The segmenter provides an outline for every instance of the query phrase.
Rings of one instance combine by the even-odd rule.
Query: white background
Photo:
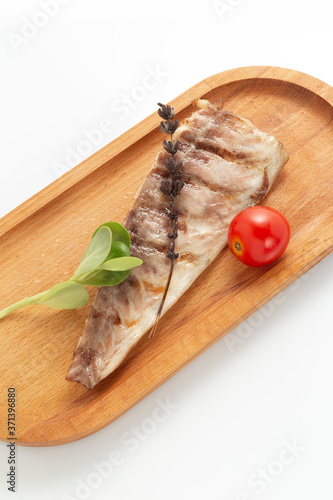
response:
[[[147,500],[185,499],[238,500],[282,500],[332,498],[333,406],[332,402],[333,356],[332,324],[333,260],[331,255],[223,339],[212,347],[125,415],[103,430],[81,441],[59,447],[18,449],[18,488],[15,494],[6,491],[7,453],[4,443],[0,443],[0,497],[28,500],[110,499]],[[57,11],[45,18],[41,0],[0,1],[1,104],[0,216],[5,214],[55,179],[75,162],[75,150],[77,163],[156,110],[156,101],[167,102],[204,78],[224,70],[251,65],[281,66],[302,71],[333,85],[331,2],[323,0],[227,0],[218,2],[199,0],[158,1],[62,0]],[[108,124],[89,147],[86,134],[100,127],[101,121]],[[117,464],[111,469],[112,453]],[[31,21],[43,26],[32,28]]]

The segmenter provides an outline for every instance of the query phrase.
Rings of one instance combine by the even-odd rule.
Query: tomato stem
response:
[[[237,251],[240,251],[241,249],[241,245],[237,240],[234,245]]]

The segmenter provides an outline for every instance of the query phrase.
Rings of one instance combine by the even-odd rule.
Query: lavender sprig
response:
[[[155,322],[150,335],[151,337],[156,331],[158,322],[161,315],[172,277],[175,261],[180,256],[175,251],[175,241],[178,236],[178,214],[175,208],[174,198],[180,193],[185,184],[180,179],[180,172],[183,162],[176,162],[175,155],[178,150],[179,143],[178,139],[173,140],[173,135],[179,126],[178,120],[173,120],[176,111],[169,105],[164,105],[158,102],[158,114],[164,121],[161,122],[159,128],[163,133],[170,135],[170,141],[164,139],[162,144],[165,150],[169,155],[169,158],[166,158],[164,164],[169,173],[169,178],[162,180],[160,188],[161,192],[169,197],[168,216],[170,219],[170,231],[167,236],[170,240],[168,247],[167,256],[170,260],[170,270],[168,278],[157,314]]]

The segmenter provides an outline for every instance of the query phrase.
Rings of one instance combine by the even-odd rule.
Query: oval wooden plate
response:
[[[272,67],[246,67],[217,74],[192,87],[173,101],[178,119],[182,119],[194,112],[190,102],[199,96],[215,102],[223,98],[225,109],[250,118],[257,127],[276,136],[288,150],[291,158],[264,203],[278,209],[289,219],[292,230],[292,239],[286,254],[276,263],[261,269],[246,268],[225,249],[209,268],[163,318],[154,338],[143,338],[123,364],[92,391],[64,379],[75,347],[83,329],[96,289],[90,288],[90,304],[76,311],[61,311],[33,306],[17,311],[0,321],[0,349],[1,355],[0,378],[0,439],[8,439],[6,391],[8,387],[15,387],[17,395],[16,435],[18,444],[33,446],[56,445],[70,442],[92,434],[115,420],[330,252],[333,244],[333,126],[332,118],[333,89],[317,79],[295,71]],[[123,221],[142,179],[152,166],[163,138],[158,129],[159,119],[155,113],[102,149],[3,218],[0,233],[0,251],[2,266],[0,278],[0,309],[22,297],[40,292],[69,277],[82,255],[95,228],[107,220]]]

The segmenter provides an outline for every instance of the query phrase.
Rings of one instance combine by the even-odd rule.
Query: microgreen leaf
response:
[[[56,285],[49,290],[40,298],[31,302],[31,304],[35,304],[44,305],[59,309],[75,309],[81,307],[87,303],[89,299],[89,295],[86,289],[82,284],[72,281],[66,281],[68,282],[63,282]]]
[[[129,257],[124,257],[114,258],[110,260],[104,262],[100,267],[100,268],[111,271],[125,271],[141,265],[144,262],[140,259],[135,257]]]
[[[109,271],[102,269],[93,274],[88,276],[80,282],[86,285],[97,286],[113,286],[118,284],[125,280],[130,274],[130,269],[123,271]]]
[[[82,275],[97,268],[107,258],[111,248],[112,242],[112,233],[110,228],[106,226],[101,226],[94,234],[79,265],[72,278],[72,279],[76,279]]]
[[[103,224],[96,229],[93,235],[94,238],[94,236],[101,227],[107,227],[111,230],[112,234],[112,241],[120,241],[124,243],[128,247],[130,247],[131,241],[130,235],[129,234],[125,228],[119,223],[117,222],[111,221]]]
[[[124,243],[120,241],[112,241],[112,244],[111,249],[105,261],[115,258],[121,257],[125,257],[130,256],[130,250],[128,246]]]

